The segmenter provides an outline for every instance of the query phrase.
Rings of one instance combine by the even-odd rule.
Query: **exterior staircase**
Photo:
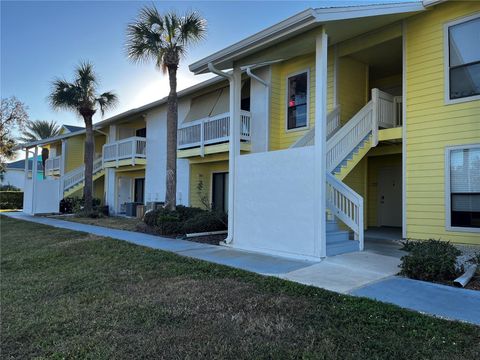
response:
[[[63,188],[63,197],[67,197],[82,189],[84,186],[84,178],[85,166],[81,165],[75,169],[65,174],[63,180],[62,184]],[[103,167],[102,158],[98,158],[94,160],[93,169],[93,181],[105,175],[105,171]]]
[[[340,112],[338,107],[327,115],[327,144],[326,165],[327,169],[326,184],[326,205],[327,209],[326,236],[326,256],[332,256],[357,251],[362,251],[364,246],[363,198],[343,182],[345,178],[371,149],[378,144],[378,132],[379,128],[395,127],[398,123],[400,114],[398,104],[401,104],[401,100],[377,89],[372,89],[372,99],[342,127],[340,124]],[[309,146],[314,145],[314,129],[311,129],[291,147]]]

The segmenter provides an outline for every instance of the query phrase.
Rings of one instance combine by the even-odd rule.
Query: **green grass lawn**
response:
[[[175,358],[179,359],[220,358],[241,359],[245,358],[368,359],[477,359],[480,352],[480,327],[436,319],[374,301],[346,296],[273,278],[264,277],[106,238],[1,217],[1,358]]]
[[[61,220],[76,222],[84,224],[100,226],[122,230],[133,231],[137,231],[137,225],[143,222],[136,218],[131,218],[116,216],[107,216],[99,218],[92,218],[79,216],[73,215],[75,216],[50,216],[53,218]]]

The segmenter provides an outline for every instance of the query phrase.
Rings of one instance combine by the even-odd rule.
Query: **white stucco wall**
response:
[[[267,106],[269,105],[267,101],[267,90],[265,86],[256,80],[252,78],[251,81],[250,106],[251,117],[251,153],[268,151],[267,146],[267,128],[268,124],[267,115]],[[253,73],[269,83],[271,79],[271,73],[269,65],[262,68],[254,70]]]
[[[296,258],[318,260],[315,256],[314,215],[314,184],[313,161],[314,157],[313,146],[272,152],[266,152],[239,156],[237,163],[237,169],[234,220],[234,239],[232,243],[233,247]]]
[[[25,171],[23,170],[18,170],[8,169],[3,175],[3,180],[0,181],[1,185],[12,185],[22,190],[24,189],[25,175]]]
[[[32,187],[33,189],[33,181],[29,180],[25,183],[24,192],[24,199],[23,212],[30,214],[56,213],[59,211],[60,193],[60,180],[47,179],[37,180],[35,186],[35,196],[33,196]]]
[[[147,161],[145,187],[145,202],[161,201],[165,201],[166,183],[166,152],[167,148],[166,133],[166,106],[163,106],[148,113],[146,118],[147,130],[147,144],[146,155]],[[180,159],[177,162],[177,204],[188,205],[189,193],[189,171],[188,160]],[[185,117],[188,112],[189,106],[189,101],[179,101],[179,121]]]

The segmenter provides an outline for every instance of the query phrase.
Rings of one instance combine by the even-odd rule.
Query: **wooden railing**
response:
[[[146,158],[146,138],[140,137],[130,137],[122,140],[107,144],[103,145],[102,153],[102,157],[104,162],[116,161],[127,159],[132,159],[133,165],[135,164],[135,158]]]
[[[61,165],[62,156],[55,156],[57,157],[49,158],[47,159],[45,163],[45,173],[48,175],[53,175],[54,172],[59,171],[60,171]]]
[[[327,139],[331,137],[341,126],[340,121],[340,106],[338,106],[327,115],[327,125],[326,129],[327,133]],[[298,139],[295,143],[290,146],[292,148],[314,145],[315,132],[315,128],[313,126],[305,135]]]
[[[326,178],[326,205],[329,210],[354,232],[355,236],[355,240],[359,240],[359,249],[361,252],[364,248],[364,240],[363,199],[362,197],[333,175],[331,173],[327,173]]]
[[[326,146],[327,150],[326,155],[326,166],[329,173],[333,171],[365,138],[372,130],[372,101],[370,101],[350,120],[328,140]]]
[[[230,113],[225,113],[212,117],[208,117],[183,124],[178,130],[178,149],[183,149],[208,145],[217,143],[226,142],[229,140],[230,128]],[[250,140],[251,128],[251,116],[249,112],[245,111],[241,111],[241,132],[240,136],[241,140],[248,141]]]
[[[84,180],[85,167],[86,166],[82,165],[77,168],[65,174],[63,178],[63,188],[65,192],[78,184],[82,183]],[[93,164],[93,174],[95,174],[103,169],[102,158],[97,158]]]

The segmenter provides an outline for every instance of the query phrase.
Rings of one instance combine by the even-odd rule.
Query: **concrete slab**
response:
[[[276,275],[286,273],[310,266],[315,262],[296,260],[250,252],[224,247],[215,246],[214,248],[205,248],[193,249],[180,252],[183,255],[215,263],[245,270],[265,275]]]
[[[394,277],[372,284],[356,290],[350,294],[365,297],[394,304],[402,307],[448,319],[458,320],[480,325],[480,291],[470,290],[398,277]]]
[[[357,252],[330,257],[317,264],[282,275],[281,278],[309,285],[320,287],[329,290],[341,293],[348,293],[359,287],[369,284],[394,275],[398,273],[398,266],[400,262],[397,258],[375,254],[367,252]]]

